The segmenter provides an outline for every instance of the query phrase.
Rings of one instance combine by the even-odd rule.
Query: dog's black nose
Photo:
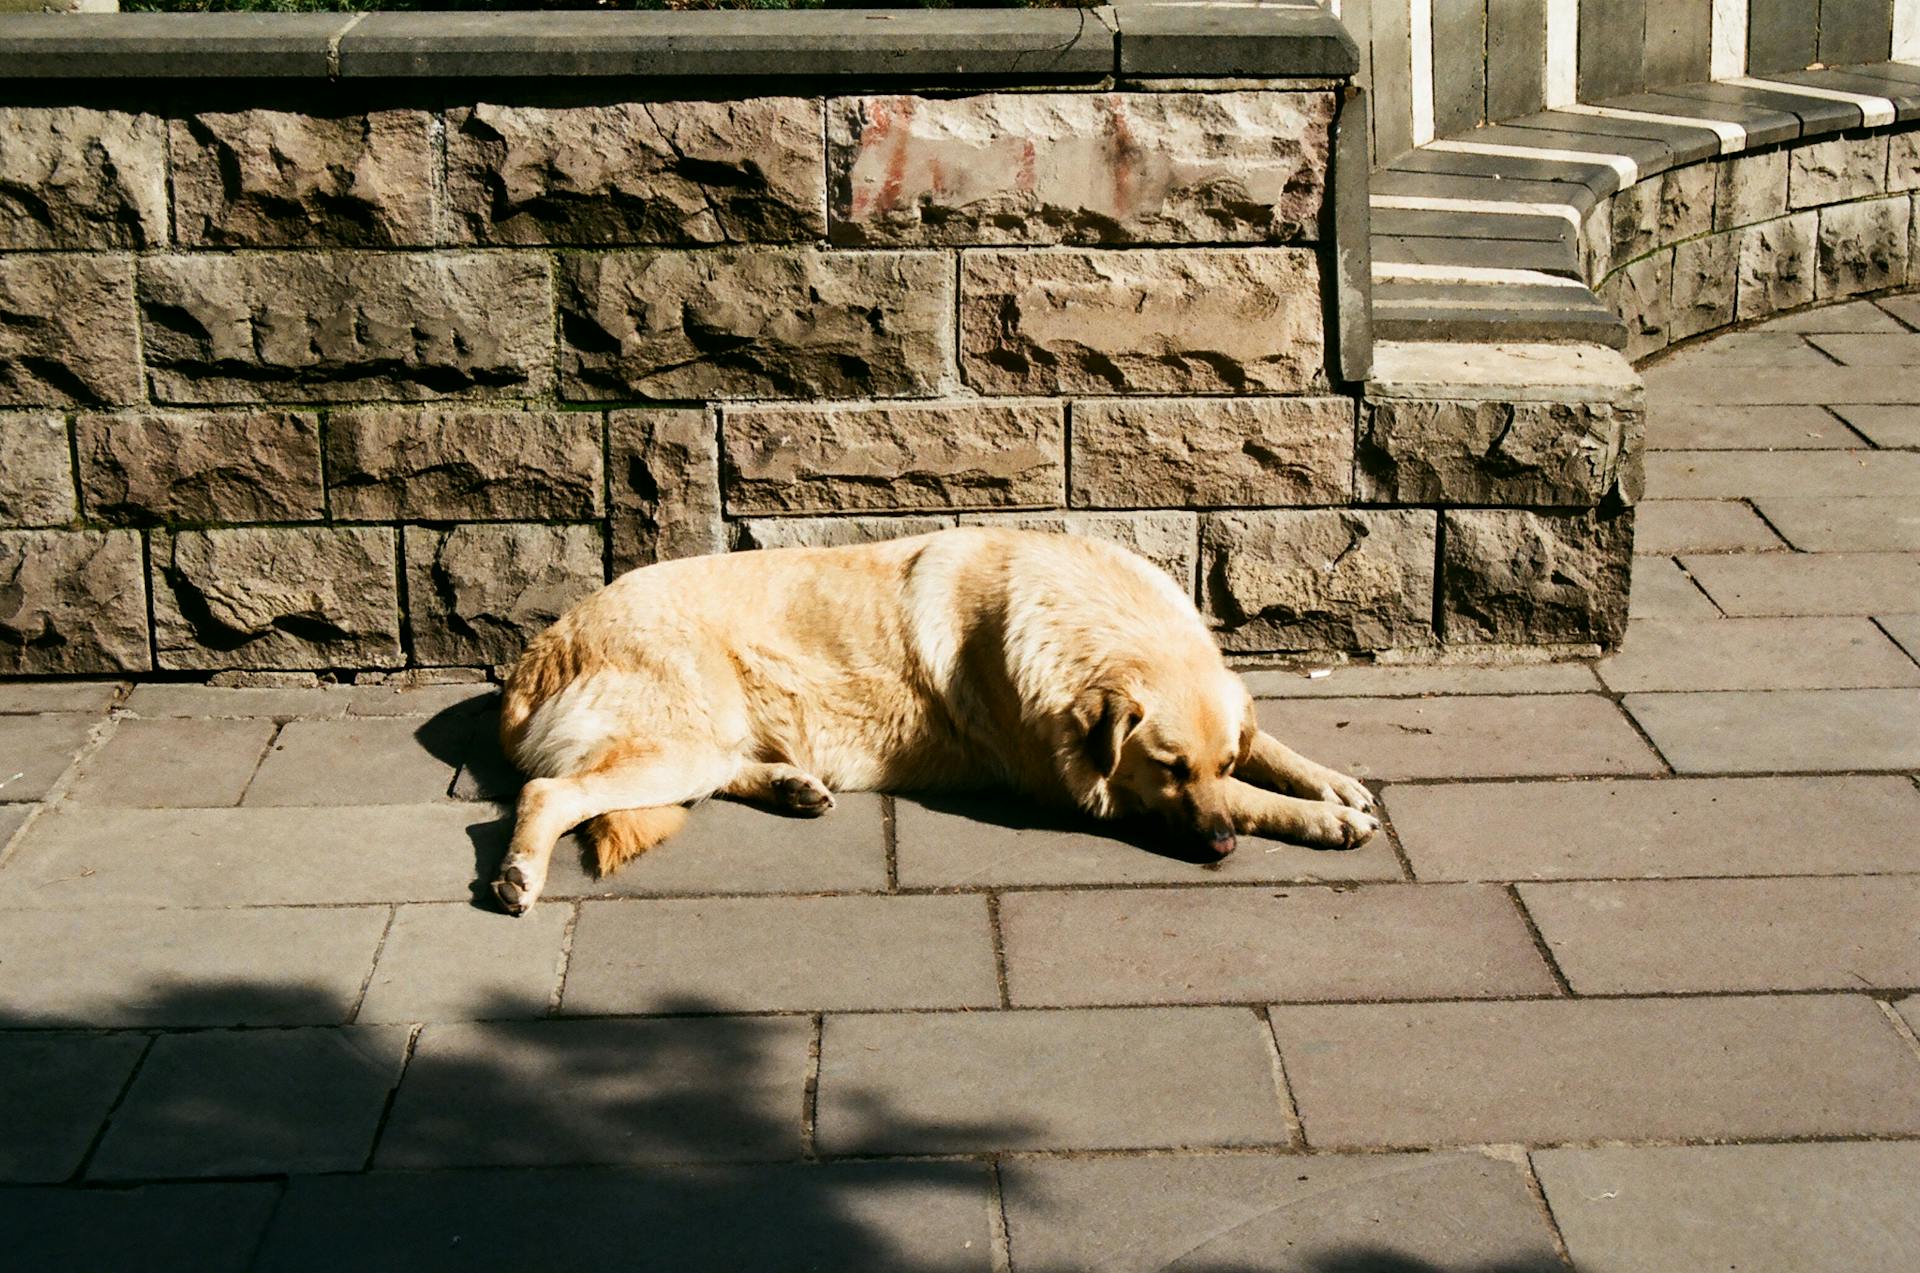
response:
[[[1220,829],[1212,832],[1208,839],[1208,846],[1215,855],[1223,858],[1234,852],[1237,843],[1234,833],[1229,829]]]

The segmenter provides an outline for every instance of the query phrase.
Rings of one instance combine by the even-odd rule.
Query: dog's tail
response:
[[[601,879],[607,877],[624,864],[677,833],[687,821],[688,809],[679,805],[664,805],[614,811],[592,819],[586,824],[585,832],[594,850],[597,874]]]

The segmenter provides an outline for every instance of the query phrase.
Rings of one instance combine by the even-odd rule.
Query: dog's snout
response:
[[[1237,843],[1233,827],[1222,824],[1209,829],[1206,835],[1208,848],[1217,856],[1223,858],[1234,852]]]

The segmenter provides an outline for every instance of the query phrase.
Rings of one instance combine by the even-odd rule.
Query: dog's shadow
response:
[[[1063,807],[1048,805],[1011,790],[984,789],[964,792],[903,792],[896,797],[932,812],[1012,831],[1074,835],[1106,840],[1162,858],[1208,869],[1219,869],[1225,861],[1201,845],[1175,833],[1163,823],[1145,817],[1106,821]]]

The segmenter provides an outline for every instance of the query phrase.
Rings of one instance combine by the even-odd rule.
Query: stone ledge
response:
[[[28,14],[0,16],[0,82],[17,79],[248,78],[327,78],[331,45],[359,16],[351,14],[252,14],[187,15],[119,14]]]

